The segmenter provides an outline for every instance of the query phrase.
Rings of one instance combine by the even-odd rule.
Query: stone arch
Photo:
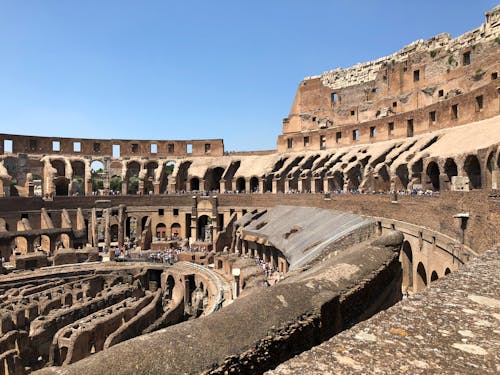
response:
[[[209,240],[208,236],[207,235],[207,228],[211,223],[210,219],[207,215],[203,215],[199,217],[197,221],[198,237],[199,240],[204,241]]]
[[[447,275],[451,273],[451,272],[450,268],[446,268],[444,272],[444,275]]]
[[[492,150],[486,159],[485,178],[485,183],[486,187],[492,187],[492,184],[493,172],[496,168],[495,167],[495,152],[493,151]]]
[[[170,237],[173,239],[179,239],[181,236],[181,225],[178,223],[173,223],[170,228]]]
[[[95,192],[104,189],[104,182],[106,173],[105,168],[105,164],[100,160],[93,160],[90,165],[91,170],[92,190]]]
[[[430,184],[429,188],[431,186],[433,191],[439,191],[440,189],[440,172],[438,164],[436,162],[432,161],[427,166],[426,170],[426,174],[429,179]]]
[[[344,184],[344,175],[342,171],[336,170],[333,174],[332,178],[329,180],[330,184],[330,189],[331,191],[336,190],[343,190]]]
[[[65,233],[62,233],[58,235],[55,240],[55,247],[56,249],[61,248],[65,248],[67,249],[71,247],[71,240],[69,235]]]
[[[272,187],[273,175],[271,174],[264,177],[263,176],[264,182],[264,193],[268,192],[272,192]]]
[[[363,173],[362,172],[362,165],[358,164],[347,171],[348,183],[348,189],[358,189],[359,186],[362,180]]]
[[[453,158],[447,158],[444,165],[444,172],[447,177],[448,180],[451,188],[452,177],[457,176],[458,174],[458,170],[457,165],[454,160]]]
[[[200,181],[198,177],[192,177],[190,180],[190,190],[193,191],[199,191],[200,189]]]
[[[156,237],[161,240],[166,240],[167,238],[167,229],[165,224],[163,223],[158,223],[156,226],[155,233]]]
[[[122,177],[117,175],[115,175],[111,177],[110,182],[110,190],[114,192],[120,193],[121,192],[122,182]]]
[[[175,286],[175,280],[173,276],[172,275],[168,275],[166,282],[167,292],[167,297],[168,299],[172,299],[173,295],[173,291]]]
[[[143,216],[141,219],[141,231],[144,231],[146,229],[146,225],[149,218],[149,216]]]
[[[244,177],[238,177],[236,181],[236,190],[239,192],[245,192],[246,190],[246,181]]]
[[[168,192],[169,182],[168,180],[170,175],[172,175],[175,167],[175,162],[171,161],[169,161],[164,163],[162,171],[160,177],[160,193],[162,194]]]
[[[431,274],[431,280],[429,281],[433,282],[437,280],[438,280],[439,277],[438,276],[437,272],[435,271],[434,270]]]
[[[16,236],[14,240],[15,253],[24,254],[26,254],[28,251],[28,242],[26,237],[20,236]]]
[[[482,185],[481,182],[481,169],[479,161],[476,155],[468,155],[464,162],[464,170],[469,179],[470,189],[480,189]]]
[[[409,181],[409,173],[408,169],[407,164],[402,164],[397,167],[395,172],[397,177],[398,177],[400,185],[396,183],[395,188],[395,190],[403,189],[407,189],[407,188]]]
[[[85,195],[85,171],[86,167],[84,162],[80,160],[71,161],[71,165],[73,172],[72,179],[71,184],[72,182],[72,188],[70,193],[72,194]]]
[[[135,161],[131,161],[127,163],[126,168],[126,178],[125,178],[127,185],[127,194],[136,194],[139,190],[139,175],[141,168],[141,166],[139,162]]]
[[[220,167],[217,167],[213,168],[208,168],[205,174],[205,190],[210,191],[219,191],[220,189],[220,183],[225,170],[224,168]]]
[[[250,192],[258,192],[259,188],[259,179],[255,176],[254,176],[250,178]]]
[[[178,191],[183,191],[187,189],[186,185],[188,177],[188,172],[189,168],[192,163],[191,161],[185,161],[187,162],[182,162],[179,166],[179,168],[177,174],[176,183],[176,187]]]
[[[33,246],[35,250],[42,250],[48,253],[50,253],[51,247],[50,249],[51,241],[51,240],[49,236],[45,235],[41,235],[34,238],[33,242]]]
[[[155,172],[159,165],[157,161],[149,161],[145,164],[146,174],[146,175],[144,179],[144,193],[146,194],[153,193],[154,191]]]
[[[55,170],[56,168],[56,177],[65,177],[66,175],[66,163],[62,160],[58,159],[57,160],[53,160],[51,161],[51,165]]]
[[[427,273],[424,266],[422,262],[419,262],[417,266],[416,272],[415,285],[416,291],[420,291],[424,289],[427,285]]]
[[[408,241],[404,241],[402,246],[402,250],[400,256],[400,260],[402,267],[403,274],[402,285],[402,289],[404,293],[413,289],[413,254],[411,246]]]

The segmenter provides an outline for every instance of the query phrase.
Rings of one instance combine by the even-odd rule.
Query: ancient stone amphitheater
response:
[[[341,68],[302,80],[274,151],[224,152],[223,140],[129,140],[77,139],[0,134],[0,325],[0,374],[108,374],[265,373],[498,373],[500,369],[500,305],[498,269],[500,262],[500,7],[487,12],[484,25],[452,40],[448,33],[413,43],[392,55],[345,69]]]

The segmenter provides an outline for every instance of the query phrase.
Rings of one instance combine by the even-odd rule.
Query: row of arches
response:
[[[94,160],[90,162],[83,160],[50,159],[50,163],[53,168],[53,187],[57,195],[82,195],[108,189],[112,192],[123,194],[161,194],[178,191],[193,191],[284,192],[290,190],[318,192],[351,189],[369,189],[379,191],[410,189],[416,184],[434,191],[450,189],[453,177],[458,176],[468,177],[470,189],[498,187],[500,166],[500,152],[497,147],[488,151],[485,156],[472,154],[461,156],[427,160],[423,158],[405,161],[393,167],[392,162],[397,156],[387,156],[391,151],[371,161],[370,156],[363,150],[353,151],[347,154],[330,155],[298,156],[292,159],[284,157],[277,161],[271,171],[262,176],[243,177],[237,173],[240,166],[240,161],[234,161],[228,166],[215,166],[206,169],[203,176],[190,175],[191,161],[181,161],[174,176],[176,165],[174,161],[149,160],[109,161]],[[32,179],[41,180],[44,187],[43,177],[36,175]],[[402,148],[399,152],[407,152],[409,148]]]
[[[400,261],[402,266],[403,274],[402,285],[403,293],[408,293],[417,292],[423,290],[429,283],[437,280],[441,277],[448,275],[451,271],[450,267],[445,265],[439,274],[437,270],[432,270],[430,275],[421,260],[415,266],[414,261],[414,253],[411,244],[406,239],[403,243],[400,256]]]

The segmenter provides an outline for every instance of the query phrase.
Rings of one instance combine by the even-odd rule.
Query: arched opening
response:
[[[162,194],[167,192],[168,190],[169,180],[168,182],[169,176],[173,175],[174,166],[175,168],[175,163],[171,161],[166,163],[165,162],[160,178],[160,193]]]
[[[192,177],[190,181],[190,185],[191,191],[199,191],[200,189],[200,182],[198,178],[196,177]]]
[[[150,194],[154,193],[155,172],[158,167],[158,163],[155,161],[151,161],[147,163],[145,167],[146,171],[146,175],[144,181],[144,190],[145,194]]]
[[[481,188],[481,169],[480,164],[478,158],[474,155],[469,155],[466,159],[464,163],[464,170],[469,178],[470,188],[477,189]]]
[[[198,230],[198,239],[202,241],[206,241],[210,242],[211,240],[211,232],[210,230],[211,220],[207,215],[203,215],[198,218],[197,228]]]
[[[458,171],[457,166],[455,162],[452,158],[447,158],[445,163],[444,166],[444,172],[446,175],[449,182],[451,188],[452,178],[453,177],[458,175]]]
[[[166,240],[167,238],[166,225],[163,223],[159,223],[158,225],[157,223],[155,234],[156,232],[156,238],[160,240]]]
[[[257,177],[252,177],[250,180],[250,192],[257,192],[259,189],[259,181]]]
[[[65,177],[66,175],[66,165],[64,161],[60,160],[53,160],[51,163],[52,167],[56,169],[56,176],[53,177]]]
[[[13,253],[16,254],[26,254],[28,251],[28,242],[26,238],[25,237],[17,236],[19,237],[15,237],[13,249]]]
[[[433,282],[437,280],[438,280],[438,275],[436,271],[433,271],[431,274],[431,282]]]
[[[344,187],[344,174],[340,171],[335,171],[333,175],[333,178],[329,180],[331,186],[330,187],[331,191],[336,191],[334,190],[342,191]]]
[[[426,172],[427,175],[429,179],[432,186],[432,190],[435,191],[439,191],[440,189],[440,182],[439,178],[440,174],[439,168],[436,162],[430,162],[427,167]]]
[[[67,249],[71,247],[71,244],[69,235],[63,233],[56,237],[55,244],[55,249],[65,248]]]
[[[118,242],[118,225],[116,224],[114,224],[110,226],[110,236],[111,242]]]
[[[122,181],[122,180],[121,176],[114,175],[110,180],[110,190],[116,193],[121,193]]]
[[[142,216],[141,223],[141,231],[144,231],[146,228],[147,222],[149,218],[149,216],[144,216],[143,218]]]
[[[212,168],[208,169],[205,175],[205,190],[210,191],[219,191],[220,189],[220,182],[222,177],[224,173],[224,168],[220,167],[217,167],[212,169]]]
[[[95,160],[90,165],[91,169],[91,173],[92,187],[93,192],[97,192],[104,189],[104,182],[106,175],[104,167],[104,165],[101,161],[97,160]]]
[[[264,177],[264,192],[272,192],[272,186],[273,176],[271,175],[267,175],[269,176]]]
[[[170,235],[172,239],[177,240],[175,239],[180,239],[181,235],[181,225],[178,223],[173,223],[170,229],[171,233]]]
[[[407,293],[413,290],[413,257],[411,245],[408,241],[404,241],[400,257],[400,261],[402,266],[402,289],[403,293]]]
[[[417,276],[415,285],[416,287],[416,291],[420,291],[424,289],[427,285],[427,274],[424,265],[420,262],[419,261],[417,268]]]
[[[130,241],[134,241],[136,239],[137,235],[137,218],[133,217],[127,217],[126,222],[126,236]]]
[[[48,253],[50,253],[50,239],[51,238],[46,235],[42,235],[36,237],[33,242],[33,246],[35,251],[40,250],[40,251],[44,251]]]
[[[171,275],[170,274],[167,278],[166,285],[167,283],[167,297],[168,299],[172,299],[173,295],[173,291],[175,286],[175,281],[173,276]]]
[[[362,179],[362,174],[361,165],[357,165],[347,171],[348,183],[348,189],[354,189],[354,190],[358,189]]]
[[[72,181],[72,189],[71,194],[81,195],[85,195],[85,166],[84,162],[80,161],[72,161],[71,164],[73,172]]]
[[[56,196],[68,196],[69,192],[69,181],[67,178],[63,177],[58,177],[54,180],[55,190]]]
[[[188,177],[188,170],[192,162],[188,161],[186,162],[182,162],[179,166],[178,173],[177,171],[176,185],[176,189],[179,191],[183,191],[187,190],[187,186],[186,185]]]
[[[241,177],[239,177],[236,181],[236,190],[241,193],[246,191],[246,183],[245,178]]]
[[[138,193],[139,189],[139,174],[141,169],[141,165],[137,162],[136,161],[132,161],[127,164],[126,180],[127,184],[127,194],[135,195]]]
[[[397,176],[399,180],[399,184],[396,184],[395,189],[395,190],[406,189],[408,185],[409,181],[409,173],[408,168],[406,164],[400,164],[396,169],[396,176]]]
[[[451,270],[448,268],[446,268],[444,274],[447,275],[451,273]]]
[[[414,183],[422,183],[423,163],[423,159],[419,159],[411,165],[411,176],[410,180]]]

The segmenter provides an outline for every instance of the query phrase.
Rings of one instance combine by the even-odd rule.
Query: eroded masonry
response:
[[[123,140],[81,139],[0,134],[0,344],[0,374],[59,373],[61,365],[67,374],[200,373],[262,373],[273,368],[278,373],[339,371],[357,373],[370,372],[373,367],[365,345],[389,356],[403,346],[412,355],[400,356],[387,367],[377,365],[380,371],[498,372],[500,340],[497,332],[500,301],[498,282],[493,271],[498,266],[500,203],[500,7],[487,12],[484,25],[454,39],[445,33],[425,41],[417,41],[390,56],[348,68],[340,68],[302,80],[274,151],[225,152],[223,140]],[[440,358],[427,355],[434,349],[453,359],[444,366]],[[442,321],[457,322],[440,329]],[[466,294],[452,289],[459,284]]]

